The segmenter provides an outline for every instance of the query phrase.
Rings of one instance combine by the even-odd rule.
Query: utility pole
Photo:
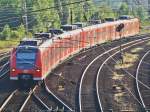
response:
[[[26,31],[25,32],[26,37],[28,33],[28,22],[27,11],[26,0],[22,0],[23,14],[23,16],[22,16],[25,28]]]
[[[150,16],[150,0],[148,0],[148,13]]]
[[[70,10],[70,23],[73,24],[73,12],[71,7]]]

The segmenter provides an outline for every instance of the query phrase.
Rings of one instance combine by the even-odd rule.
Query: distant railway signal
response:
[[[120,38],[121,40],[122,37],[121,32],[124,28],[124,24],[123,23],[119,24],[116,28],[116,32],[119,32]],[[123,65],[123,56],[122,45],[120,43],[120,56],[121,62]]]
[[[123,23],[119,24],[116,28],[116,32],[121,32],[124,28],[124,24]]]

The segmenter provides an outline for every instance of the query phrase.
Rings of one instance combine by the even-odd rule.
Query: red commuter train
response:
[[[119,24],[123,23],[124,25],[124,29],[122,32],[123,37],[131,36],[135,35],[139,33],[139,29],[140,23],[138,19],[134,18],[135,19],[124,20],[120,20],[112,22],[105,23],[94,25],[89,26],[79,29],[63,33],[63,34],[58,35],[46,40],[42,41],[40,39],[36,38],[23,40],[20,45],[13,49],[11,53],[10,64],[10,79],[13,80],[29,80],[43,80],[51,71],[53,69],[61,62],[67,58],[71,55],[76,53],[83,49],[84,48],[90,47],[108,40],[114,40],[120,38],[118,32],[116,32],[116,28]]]

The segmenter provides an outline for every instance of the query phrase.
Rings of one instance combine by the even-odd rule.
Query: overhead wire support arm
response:
[[[27,9],[26,0],[22,0],[23,12],[24,13],[23,16],[23,20],[26,31],[25,32],[25,33],[27,37],[28,31],[28,22]]]

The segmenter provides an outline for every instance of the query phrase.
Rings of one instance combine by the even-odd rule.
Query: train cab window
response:
[[[18,49],[17,53],[16,54],[16,64],[18,69],[34,69],[36,67],[35,64],[36,58],[37,50],[33,49]]]

